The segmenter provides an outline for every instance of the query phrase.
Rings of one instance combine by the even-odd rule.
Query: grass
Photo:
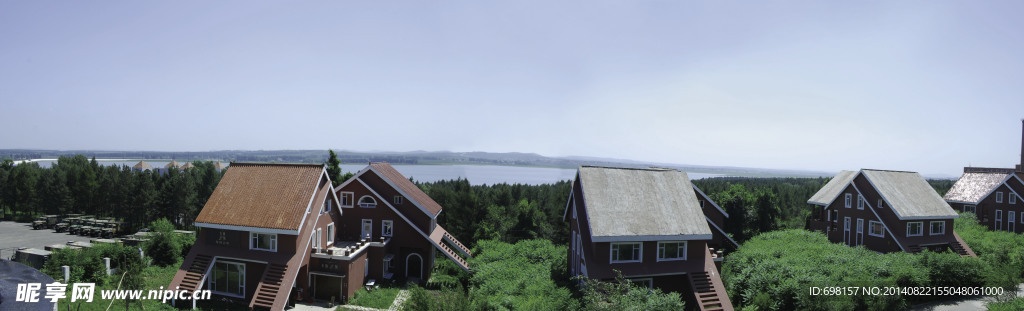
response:
[[[109,304],[111,310],[135,309],[156,310],[178,310],[168,304],[161,303],[160,300],[151,300],[143,299],[139,301],[133,302],[130,308],[126,308],[124,300],[115,300],[112,305],[110,300],[101,299],[101,290],[116,290],[121,274],[110,275],[105,286],[97,286],[94,295],[94,300],[91,302],[81,302],[83,301],[70,302],[71,290],[72,286],[68,286],[68,298],[59,300],[58,303],[58,310],[78,310],[84,311],[95,310],[107,310]],[[148,294],[148,290],[156,290],[169,285],[181,263],[180,260],[177,264],[166,267],[153,266],[147,267],[143,270],[143,277],[145,281],[143,297]]]
[[[368,291],[364,288],[359,289],[354,295],[353,299],[348,302],[348,305],[352,305],[380,309],[388,309],[391,305],[400,291],[400,288],[394,287],[390,288],[377,288],[372,291]]]

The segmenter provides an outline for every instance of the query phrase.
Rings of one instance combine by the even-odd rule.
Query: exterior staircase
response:
[[[704,271],[688,273],[689,281],[694,295],[696,299],[699,310],[704,311],[733,311],[734,309],[725,290],[724,286],[718,273],[711,254],[709,250],[705,250],[706,255]]]
[[[906,247],[905,251],[909,253],[918,253],[922,251],[923,249],[921,246],[917,245],[910,245]]]
[[[280,296],[282,291],[286,294],[290,292],[291,288],[282,288],[283,279],[287,271],[287,266],[275,263],[271,263],[267,267],[264,272],[255,294],[249,305],[249,309],[264,308],[274,310],[279,310],[283,309],[284,302]],[[278,307],[275,309],[275,302],[280,302]]]
[[[953,235],[956,241],[950,245],[951,249],[959,254],[963,257],[978,257],[973,251],[961,238],[954,230]]]
[[[465,271],[469,271],[469,263],[461,256],[472,257],[472,252],[460,242],[452,236],[441,226],[436,226],[429,236],[431,243],[447,257],[454,262]]]
[[[176,286],[180,287],[181,290],[188,290],[189,292],[193,292],[202,288],[202,284],[206,273],[213,262],[213,258],[206,255],[196,255],[186,264],[182,264],[188,268],[184,270],[180,270],[172,281],[171,286],[172,288]]]

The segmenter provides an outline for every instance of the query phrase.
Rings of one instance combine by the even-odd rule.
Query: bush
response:
[[[658,289],[652,290],[634,283],[624,278],[620,272],[616,271],[618,275],[615,282],[603,282],[581,277],[576,278],[584,282],[583,288],[583,301],[585,310],[609,311],[614,310],[684,310],[684,305],[679,294],[674,292],[663,293]]]
[[[465,295],[460,284],[456,289],[445,289],[438,291],[430,291],[412,284],[409,288],[409,296],[403,305],[403,310],[420,311],[450,311],[469,310],[468,298]]]
[[[399,288],[378,288],[368,292],[365,288],[360,288],[354,295],[354,297],[347,304],[379,309],[388,309],[393,303],[400,290]]]
[[[985,262],[976,258],[963,258],[952,252],[915,254],[901,253],[880,254],[861,247],[856,248],[830,243],[823,234],[799,230],[786,230],[766,233],[754,237],[727,258],[722,269],[723,280],[734,304],[738,306],[747,306],[763,310],[818,310],[905,309],[911,302],[942,298],[935,296],[833,295],[810,295],[809,288],[816,287],[854,286],[858,287],[965,286],[984,285],[985,276],[991,273],[991,267]],[[774,299],[763,299],[764,294]]]
[[[502,310],[539,310],[544,309],[565,310],[578,308],[579,302],[572,298],[572,294],[568,288],[557,286],[554,280],[565,275],[566,247],[556,246],[546,240],[523,240],[513,245],[496,241],[479,241],[477,255],[471,262],[475,272],[470,279],[471,288],[469,292],[473,309]]]
[[[151,223],[150,227],[153,233],[149,236],[149,240],[144,245],[147,255],[153,259],[153,263],[160,266],[167,266],[176,263],[182,255],[183,244],[180,237],[174,233],[174,225],[165,219],[160,219]]]

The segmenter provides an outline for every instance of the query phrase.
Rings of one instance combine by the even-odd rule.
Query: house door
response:
[[[844,243],[848,245],[851,245],[850,234],[850,229],[851,221],[850,217],[845,217],[844,220]]]
[[[997,231],[1001,231],[1002,229],[1002,210],[995,210],[995,226],[994,230]]]
[[[362,219],[361,234],[361,238],[371,239],[372,233],[372,219]]]
[[[864,232],[864,220],[862,219],[857,219],[857,228],[856,245],[861,245],[863,244]]]
[[[1015,233],[1015,211],[1008,211],[1007,227],[1007,231]]]
[[[422,279],[422,259],[420,255],[416,253],[412,253],[407,256],[406,263],[406,277],[410,278],[414,277]]]

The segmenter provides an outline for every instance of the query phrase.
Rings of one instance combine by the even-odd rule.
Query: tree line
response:
[[[0,161],[0,218],[7,220],[28,221],[37,216],[50,214],[54,215],[83,214],[114,218],[127,221],[132,230],[161,218],[169,219],[180,227],[189,227],[221,179],[223,172],[217,170],[211,161],[193,161],[194,167],[178,170],[172,169],[163,174],[152,170],[136,171],[125,165],[117,166],[100,166],[94,158],[90,160],[83,155],[71,156],[62,156],[49,168],[40,167],[37,163],[22,163],[14,166],[11,160]]]

